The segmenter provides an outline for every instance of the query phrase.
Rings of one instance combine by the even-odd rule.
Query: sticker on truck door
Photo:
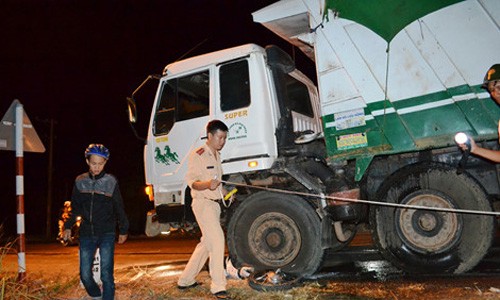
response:
[[[233,140],[238,139],[247,138],[247,129],[245,125],[239,122],[236,122],[229,127],[228,136],[228,140]]]
[[[336,138],[337,148],[339,150],[344,150],[365,147],[368,145],[367,138],[365,133],[354,133],[356,134],[351,134],[339,136]]]
[[[155,160],[158,164],[159,163],[167,165],[170,165],[170,163],[179,164],[178,155],[176,152],[172,152],[169,146],[167,145],[164,147],[163,154],[159,147],[155,147]]]

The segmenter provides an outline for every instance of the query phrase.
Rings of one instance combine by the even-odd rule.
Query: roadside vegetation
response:
[[[492,280],[491,284],[470,282],[465,278],[454,280],[448,279],[440,281],[430,282],[418,282],[406,280],[381,282],[382,281],[344,281],[319,283],[315,282],[285,291],[277,292],[259,292],[250,288],[246,280],[229,280],[228,291],[235,300],[325,300],[329,299],[344,300],[411,299],[500,299],[500,290],[491,287],[499,284],[497,279]],[[210,282],[208,272],[203,271],[198,278],[201,285],[190,290],[181,291],[176,288],[176,282],[177,276],[160,276],[149,274],[147,269],[135,267],[116,271],[116,300],[193,300],[214,299],[209,290]],[[66,278],[59,276],[48,278],[39,274],[35,276],[31,273],[25,283],[18,283],[15,277],[2,277],[3,290],[0,299],[24,299],[83,300],[89,299],[80,284],[78,278]]]
[[[16,244],[17,240],[15,239],[10,239],[4,236],[3,226],[0,224],[0,300],[21,299],[35,300],[42,299],[57,299],[57,295],[64,291],[76,283],[76,280],[72,279],[68,279],[54,278],[50,280],[45,279],[41,274],[31,276],[22,281],[19,281],[17,273],[8,272],[4,267],[4,259],[7,254],[17,254]]]

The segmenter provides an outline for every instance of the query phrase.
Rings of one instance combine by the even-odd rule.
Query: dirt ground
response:
[[[359,278],[318,280],[314,282],[306,282],[301,286],[283,292],[257,291],[251,288],[246,280],[228,280],[228,291],[236,300],[251,299],[261,300],[344,299],[393,299],[397,300],[410,299],[500,299],[500,276],[492,274],[487,277],[469,276],[434,278],[414,280],[401,277],[381,280],[368,280]],[[207,270],[202,271],[197,279],[202,285],[189,291],[181,291],[176,288],[176,282],[197,241],[196,239],[181,240],[173,239],[162,239],[152,240],[132,239],[124,245],[118,247],[115,262],[116,300],[139,299],[157,299],[174,300],[214,299],[210,292],[210,280]],[[5,255],[0,260],[0,299],[47,299],[66,300],[89,299],[78,281],[78,260],[77,247],[62,247],[56,244],[28,244],[27,263],[30,269],[26,281],[22,283],[17,282],[17,256],[13,253]]]
[[[255,299],[259,300],[270,299],[298,299],[412,299],[500,299],[500,278],[492,277],[490,278],[482,278],[436,279],[423,282],[407,280],[375,281],[330,281],[306,282],[303,286],[280,292],[262,292],[251,289],[245,280],[229,280],[228,291],[235,299]],[[177,277],[184,265],[180,265],[178,270],[133,267],[116,270],[116,299],[120,300],[135,299],[178,299],[182,300],[207,299],[214,299],[209,290],[210,281],[208,272],[202,271],[197,279],[202,285],[191,290],[181,291],[176,288]],[[13,298],[7,297],[4,299],[51,299],[66,300],[89,299],[75,276],[54,275],[46,276],[42,273],[29,275],[29,280],[26,284],[33,298],[23,296]]]

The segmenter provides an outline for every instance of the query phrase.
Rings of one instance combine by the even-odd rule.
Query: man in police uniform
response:
[[[219,151],[224,147],[227,136],[228,128],[222,121],[214,120],[207,124],[206,130],[207,134],[207,142],[202,146],[190,154],[188,168],[186,176],[187,183],[191,190],[193,212],[200,227],[202,236],[178,281],[178,288],[183,290],[195,287],[199,284],[194,280],[208,259],[211,282],[210,290],[217,299],[231,299],[226,291],[226,278],[224,268],[225,237],[220,222],[221,209],[218,201],[227,193],[220,182],[222,174],[221,162]]]

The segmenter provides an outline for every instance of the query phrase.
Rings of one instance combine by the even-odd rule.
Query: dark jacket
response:
[[[71,220],[65,224],[65,229],[70,229],[75,222],[76,216],[82,216],[82,221],[80,227],[80,236],[98,236],[109,233],[114,234],[118,222],[120,235],[127,234],[129,223],[124,210],[123,202],[119,188],[117,179],[111,174],[107,174],[103,171],[102,173],[94,177],[89,172],[79,175],[76,179],[73,189],[71,201],[72,211]]]

